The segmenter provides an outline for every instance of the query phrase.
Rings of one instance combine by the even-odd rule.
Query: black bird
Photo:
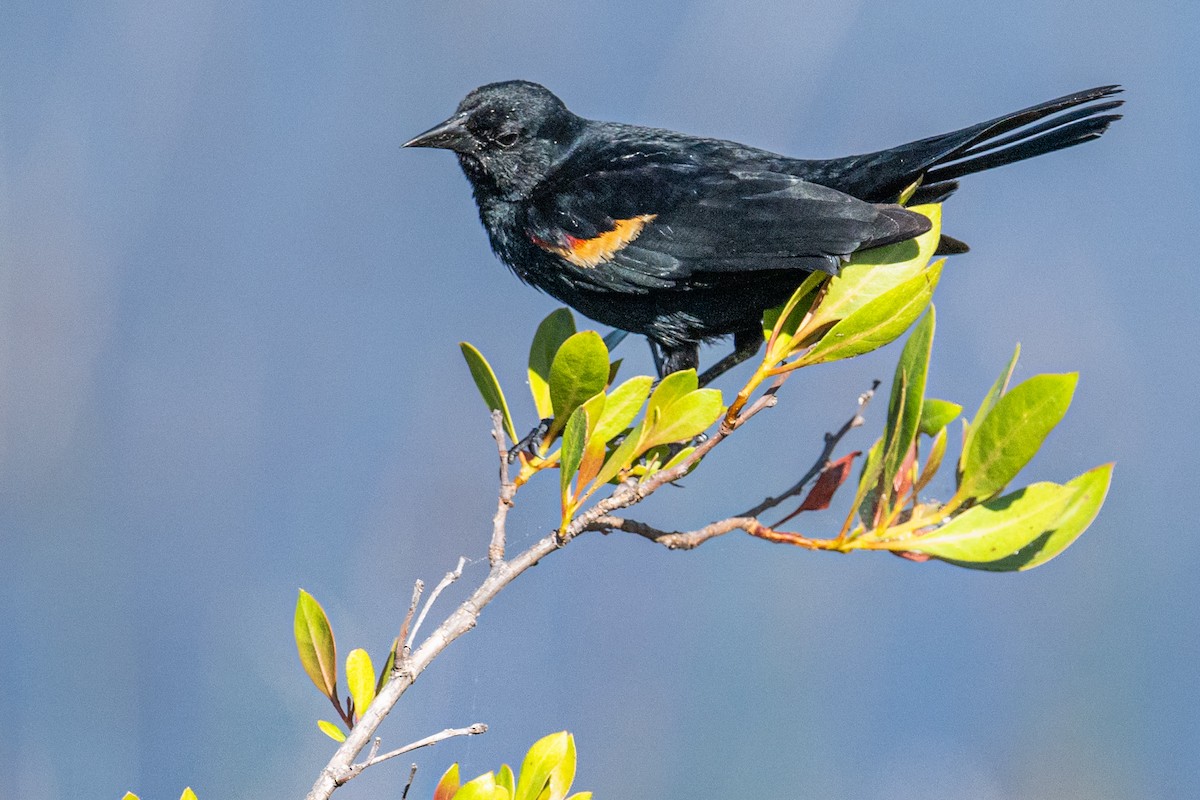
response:
[[[736,350],[701,376],[704,383],[757,352],[762,343],[761,312],[785,301],[808,273],[818,270],[834,274],[853,252],[914,238],[929,229],[929,220],[896,204],[903,191],[920,181],[911,202],[938,202],[957,190],[956,178],[1095,139],[1117,118],[1119,86],[1104,86],[1076,93],[963,129],[870,154],[825,160],[794,159],[732,142],[625,124],[595,121],[576,116],[545,87],[523,80],[484,85],[468,94],[452,117],[403,145],[454,150],[470,183],[494,252],[522,279],[599,322],[648,337],[660,376],[698,365],[699,343],[732,333]],[[943,252],[962,252],[966,246],[943,236]]]

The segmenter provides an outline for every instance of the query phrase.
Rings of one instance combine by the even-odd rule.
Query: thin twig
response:
[[[395,652],[394,662],[408,656],[410,648],[407,642],[411,623],[424,588],[424,582],[419,579],[415,581],[411,601],[396,641]]]
[[[451,738],[483,734],[489,729],[485,723],[476,723],[467,727],[452,729],[447,729],[381,755],[374,755],[364,762],[353,765],[352,769],[356,769],[360,772],[364,769],[390,759],[418,749],[434,745]]]
[[[384,761],[424,747],[431,746],[451,738],[481,734],[487,731],[487,725],[482,723],[476,723],[465,728],[447,729],[422,739],[381,755],[376,755],[377,746],[373,747],[370,755],[366,761],[352,764],[346,768],[336,781],[336,785],[340,785],[352,779],[368,768]]]
[[[460,557],[456,567],[453,571],[447,573],[436,586],[422,608],[405,645],[406,649],[410,651],[417,634],[429,611],[443,590],[461,577],[466,561],[465,557]]]
[[[506,522],[508,511],[512,506],[516,488],[509,475],[509,453],[507,449],[502,414],[497,410],[492,413],[493,435],[497,445],[499,461],[499,486],[497,509],[493,519],[493,532],[488,551],[489,563],[493,569],[504,561],[506,546]]]
[[[402,793],[401,800],[406,800],[409,791],[413,783],[418,767],[416,763],[411,764],[409,776]]]
[[[857,402],[857,409],[854,415],[843,424],[835,433],[825,433],[823,450],[808,471],[791,487],[776,497],[769,497],[745,512],[739,516],[755,517],[802,492],[806,484],[819,475],[828,464],[837,446],[849,431],[864,424],[863,413],[881,382],[875,379],[870,389],[859,396]]]

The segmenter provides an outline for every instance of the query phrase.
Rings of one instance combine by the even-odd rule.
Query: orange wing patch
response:
[[[645,226],[656,218],[656,214],[648,214],[622,220],[616,220],[612,230],[590,239],[579,239],[568,235],[564,236],[567,242],[565,246],[554,245],[535,238],[534,242],[545,249],[558,255],[574,265],[584,268],[593,268],[612,259],[619,251],[632,242],[640,235]]]

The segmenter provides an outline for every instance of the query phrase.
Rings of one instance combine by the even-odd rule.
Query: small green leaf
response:
[[[1075,495],[1058,517],[1054,531],[1034,554],[1018,568],[1027,571],[1054,558],[1076,540],[1093,522],[1105,500],[1110,484],[1113,464],[1109,463],[1091,470],[1065,484],[1065,488],[1074,489]]]
[[[468,342],[460,342],[460,347],[476,386],[489,410],[499,410],[502,414],[506,432],[512,441],[517,441],[509,409],[502,390],[491,366],[477,349]]]
[[[951,422],[958,417],[962,410],[962,406],[952,402],[931,398],[926,398],[922,407],[919,426],[920,433],[931,437],[936,435]]]
[[[544,791],[541,796],[545,800],[564,800],[571,787],[576,773],[577,757],[573,735],[567,734],[567,749],[563,757],[551,771],[547,784],[548,794]]]
[[[890,485],[916,438],[923,405],[928,366],[935,326],[935,309],[931,304],[928,312],[914,328],[906,342],[897,365],[890,398],[885,433],[884,485]]]
[[[505,787],[497,784],[495,773],[489,772],[461,786],[454,796],[454,800],[509,800],[510,795]]]
[[[851,508],[856,510],[864,526],[869,529],[875,526],[879,509],[882,472],[884,439],[880,436],[869,450],[863,463],[855,498]]]
[[[181,795],[180,800],[198,800],[197,796],[191,788],[187,786]]]
[[[966,510],[938,529],[928,534],[899,539],[886,543],[887,549],[923,553],[961,566],[998,571],[1017,570],[1026,562],[1011,558],[1026,546],[1035,545],[1038,551],[1052,534],[1061,515],[1075,497],[1076,489],[1051,483],[1036,483],[1005,496],[992,499]]]
[[[643,445],[647,448],[664,444],[689,441],[703,432],[710,426],[724,413],[721,391],[713,389],[697,389],[676,399],[663,409],[658,423],[647,433]]]
[[[376,677],[370,656],[364,649],[356,648],[349,653],[346,660],[346,682],[353,702],[356,715],[361,717],[375,697]]]
[[[301,588],[297,602],[294,621],[294,633],[300,659],[307,674],[314,683],[327,697],[337,698],[337,659],[335,642],[329,621],[321,605],[308,593]]]
[[[1019,342],[1015,347],[1014,352],[1004,370],[989,390],[973,418],[969,423],[964,419],[964,429],[963,444],[960,459],[960,474],[965,463],[966,455],[969,449],[971,437],[974,431],[1008,389],[1009,383],[1014,372],[1021,350]]]
[[[653,422],[656,414],[661,414],[669,406],[677,400],[698,388],[698,379],[694,368],[673,373],[663,378],[650,396],[647,406],[645,418],[648,422]]]
[[[796,332],[811,308],[828,276],[820,272],[814,272],[809,274],[789,299],[783,306],[765,311],[763,321],[764,337],[768,343],[767,363],[773,364],[784,359],[792,349]]]
[[[599,486],[607,483],[620,474],[622,470],[627,469],[644,449],[640,447],[643,428],[640,424],[631,431],[617,448],[607,458],[594,480],[596,485]]]
[[[947,430],[943,425],[934,436],[932,445],[921,473],[913,487],[913,494],[916,495],[928,486],[940,468],[945,453],[947,441]]]
[[[507,790],[510,799],[515,792],[516,780],[513,772],[511,768],[508,764],[503,764],[499,772],[496,777],[496,783]]]
[[[1037,375],[1016,386],[1001,397],[981,421],[972,427],[968,448],[964,458],[964,468],[960,491],[965,497],[986,498],[1003,489],[1036,453],[1046,437],[1064,416],[1070,404],[1077,381],[1077,374]]]
[[[452,800],[460,787],[460,772],[458,763],[456,762],[441,776],[433,794],[433,800]]]
[[[797,363],[808,365],[844,359],[875,350],[895,340],[919,317],[929,303],[940,276],[943,261],[939,261],[908,280],[876,297],[830,328]]]
[[[565,730],[542,738],[532,745],[523,762],[519,775],[514,800],[537,800],[549,781],[552,773],[567,756],[570,745],[569,735]]]
[[[561,426],[576,408],[587,400],[604,391],[609,373],[609,356],[601,338],[595,331],[584,331],[571,336],[562,344],[554,358],[549,371],[549,390],[553,415]]]
[[[340,743],[346,741],[346,735],[338,726],[333,723],[326,720],[318,720],[317,724],[320,730],[333,740]]]
[[[528,375],[531,393],[540,419],[550,418],[554,413],[549,389],[550,371],[555,355],[563,343],[576,332],[574,319],[569,310],[565,308],[560,308],[548,315],[539,325],[532,342],[529,357]]]
[[[386,684],[390,681],[395,665],[396,652],[399,647],[399,643],[398,639],[394,639],[384,664],[379,674],[376,684],[376,695],[380,692]]]
[[[565,427],[560,458],[560,471],[561,489],[565,503],[568,495],[570,484],[579,468],[587,438],[588,419],[586,411],[581,405],[572,412]]]
[[[882,247],[859,251],[851,259],[827,285],[824,296],[814,312],[808,328],[814,330],[846,318],[881,296],[908,281],[925,270],[936,249],[941,227],[941,205],[923,205],[908,209],[931,218],[932,229],[916,239]]]
[[[653,380],[650,376],[638,376],[629,379],[611,391],[605,404],[603,413],[596,423],[593,433],[595,438],[606,444],[627,428],[635,418],[648,397]]]

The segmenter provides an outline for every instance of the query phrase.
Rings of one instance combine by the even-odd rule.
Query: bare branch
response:
[[[395,660],[397,661],[408,655],[409,647],[408,640],[411,623],[424,588],[424,582],[418,578],[414,585],[411,601],[396,641],[395,650]]]
[[[337,780],[337,786],[356,777],[369,767],[420,748],[431,746],[451,738],[481,734],[487,731],[487,725],[482,723],[476,723],[465,728],[447,729],[392,751],[376,756],[380,739],[376,738],[370,754],[366,761],[353,764],[346,768]],[[415,764],[409,776],[415,771]]]
[[[429,611],[442,591],[461,577],[466,561],[465,557],[460,557],[456,567],[453,571],[447,573],[434,589],[421,611],[405,645],[406,650],[410,650],[418,632]]]
[[[410,766],[410,773],[401,796],[401,800],[406,800],[409,791],[414,781],[418,766],[415,762]]]
[[[870,389],[859,396],[857,402],[857,411],[835,433],[825,433],[823,450],[809,470],[791,487],[778,496],[765,498],[762,502],[745,512],[741,516],[755,517],[803,491],[805,485],[819,475],[828,464],[839,443],[849,431],[864,424],[865,420],[862,415],[881,382],[875,379]]]
[[[506,522],[508,511],[513,506],[513,498],[517,488],[509,477],[509,453],[507,449],[502,414],[497,410],[492,413],[493,429],[493,437],[497,444],[499,460],[499,483],[500,487],[496,512],[493,519],[493,532],[488,551],[489,563],[494,568],[504,560],[506,545]]]

